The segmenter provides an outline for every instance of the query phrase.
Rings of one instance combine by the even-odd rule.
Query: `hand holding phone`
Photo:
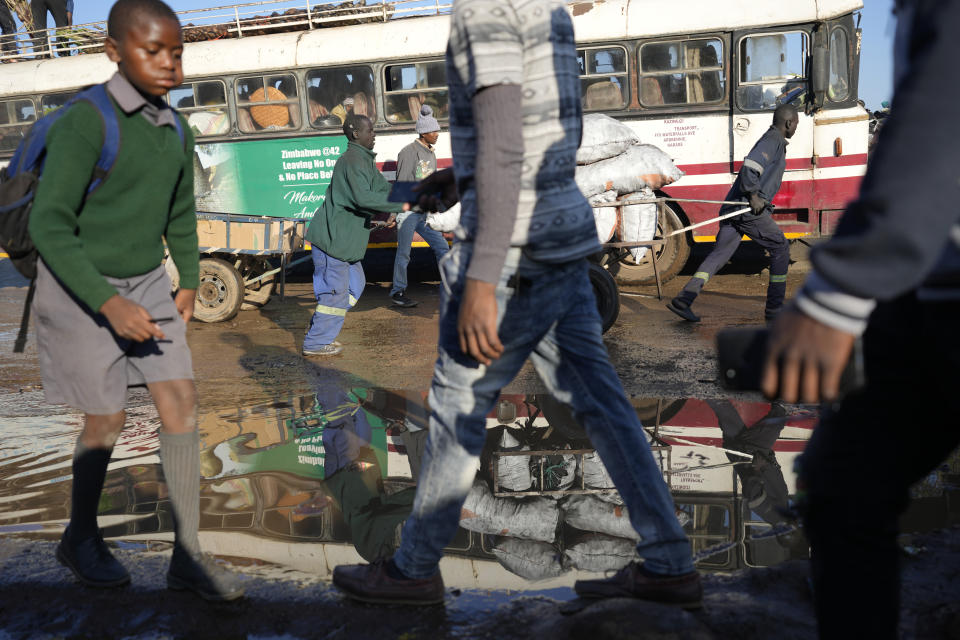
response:
[[[740,391],[760,391],[770,332],[766,327],[731,329],[720,331],[717,336],[717,351],[720,383],[726,389]],[[860,388],[865,384],[865,377],[862,346],[861,340],[856,340],[850,357],[841,375],[838,394],[841,396]]]

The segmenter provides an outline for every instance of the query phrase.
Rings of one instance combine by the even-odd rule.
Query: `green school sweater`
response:
[[[186,150],[173,126],[154,126],[138,111],[128,115],[114,104],[119,123],[121,140],[118,156],[110,174],[96,191],[84,202],[86,191],[102,149],[103,127],[99,112],[90,103],[78,102],[50,128],[47,138],[47,156],[30,217],[29,232],[45,263],[73,294],[96,312],[116,291],[103,276],[122,278],[144,274],[160,265],[164,254],[164,237],[180,275],[180,287],[194,290],[198,285],[198,256],[192,161],[194,138],[185,122]]]
[[[376,167],[374,151],[350,141],[347,149],[336,162],[330,184],[326,190],[324,202],[315,214],[306,232],[306,240],[329,256],[350,263],[361,260],[364,256],[370,233],[368,222],[376,212],[402,212],[402,203],[388,202],[387,197],[391,186]]]

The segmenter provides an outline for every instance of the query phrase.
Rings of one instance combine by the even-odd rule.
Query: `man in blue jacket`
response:
[[[794,304],[773,324],[762,386],[766,394],[789,402],[829,402],[800,460],[798,483],[806,488],[804,524],[810,543],[814,598],[820,638],[897,638],[900,590],[898,532],[899,518],[908,505],[911,486],[935,469],[960,443],[960,434],[953,404],[960,367],[960,333],[956,332],[960,309],[960,146],[960,124],[954,114],[959,90],[942,82],[960,55],[960,2],[898,1],[893,111],[875,148],[857,199],[848,206],[832,238],[811,252],[812,268]],[[862,335],[862,360],[867,385],[837,401],[840,377],[857,337]],[[957,582],[944,586],[944,594],[957,594]]]
[[[711,277],[725,265],[740,244],[742,236],[746,235],[770,253],[771,261],[765,313],[765,319],[769,321],[779,312],[785,298],[787,273],[789,262],[789,245],[783,233],[770,215],[773,199],[780,187],[786,164],[786,145],[795,132],[798,124],[798,113],[793,106],[784,103],[775,110],[772,125],[753,147],[745,159],[737,178],[724,200],[742,202],[749,205],[751,212],[721,221],[714,248],[679,294],[666,307],[689,322],[699,322],[700,317],[691,310],[692,303]],[[743,206],[725,204],[720,210],[720,215],[732,212]]]

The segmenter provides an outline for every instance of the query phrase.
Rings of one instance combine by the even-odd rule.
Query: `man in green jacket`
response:
[[[350,114],[342,128],[349,142],[346,152],[338,159],[322,205],[315,214],[305,237],[312,244],[312,256],[315,268],[313,281],[317,305],[306,334],[302,352],[303,356],[326,356],[339,354],[343,348],[335,339],[341,330],[347,310],[356,304],[365,286],[365,276],[360,262],[365,254],[374,214],[384,212],[393,214],[410,209],[408,204],[388,201],[389,184],[377,168],[373,151],[375,136],[372,122],[367,117]]]

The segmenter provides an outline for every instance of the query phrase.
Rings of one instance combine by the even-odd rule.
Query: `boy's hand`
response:
[[[100,311],[107,319],[114,331],[119,337],[139,342],[143,342],[152,338],[159,340],[165,339],[165,335],[156,323],[151,322],[151,316],[145,308],[119,295],[115,294],[102,305]]]
[[[458,315],[457,326],[461,350],[484,365],[489,365],[493,359],[499,358],[504,350],[497,333],[497,304],[494,284],[471,278],[467,279]]]
[[[175,305],[182,319],[185,323],[190,321],[193,317],[194,307],[196,296],[196,289],[179,289],[174,298]]]

